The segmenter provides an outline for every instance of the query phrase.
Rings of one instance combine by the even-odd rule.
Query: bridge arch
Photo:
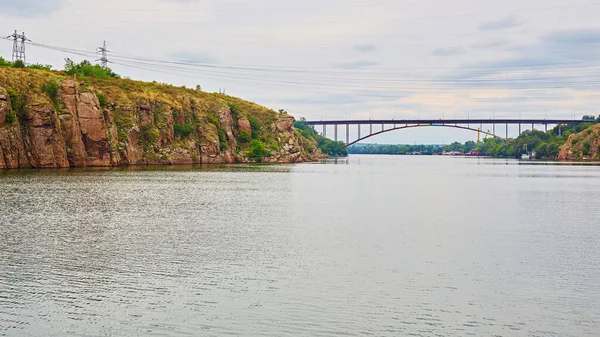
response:
[[[405,125],[379,131],[360,138],[354,141],[347,144],[348,147],[355,144],[372,137],[385,133],[398,130],[421,127],[447,127],[479,132],[485,135],[504,140],[505,138],[496,135],[491,132],[484,131],[466,126],[452,125],[443,124],[437,125],[423,124],[418,125]]]

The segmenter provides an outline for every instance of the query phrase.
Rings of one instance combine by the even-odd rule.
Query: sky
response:
[[[214,92],[225,89],[227,94],[253,101],[276,110],[284,109],[297,118],[304,117],[309,120],[340,119],[467,118],[517,117],[528,118],[576,118],[600,114],[600,59],[600,3],[588,0],[490,0],[486,1],[468,0],[306,0],[302,1],[264,0],[247,1],[215,0],[0,0],[0,33],[7,36],[16,30],[23,31],[33,43],[69,49],[76,54],[29,45],[27,52],[27,62],[50,64],[62,70],[64,58],[96,60],[95,51],[106,39],[112,68],[121,75],[135,79],[184,85]],[[430,143],[439,144],[477,139],[477,133],[447,128],[431,127],[391,132],[369,139],[369,143]],[[12,42],[0,39],[0,57],[11,58]],[[517,127],[509,129],[510,136],[517,136]],[[498,126],[497,133],[504,135],[504,127]]]

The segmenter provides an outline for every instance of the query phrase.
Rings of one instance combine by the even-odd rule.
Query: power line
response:
[[[588,87],[595,86],[598,82],[586,81],[570,81],[565,75],[576,74],[572,71],[568,72],[563,71],[562,77],[543,78],[537,72],[535,78],[478,79],[467,78],[463,79],[430,79],[418,80],[409,78],[393,79],[388,80],[378,79],[371,81],[359,78],[345,78],[337,79],[330,76],[324,77],[308,78],[309,81],[294,81],[294,83],[300,82],[304,84],[315,85],[329,84],[325,81],[335,81],[334,85],[345,84],[355,84],[357,80],[362,84],[372,84],[370,85],[360,85],[356,87],[371,88],[375,85],[391,85],[396,84],[395,89],[399,85],[412,86],[409,88],[415,90],[424,85],[428,88],[435,87],[448,87],[459,88],[475,84],[496,87],[503,85],[522,85],[532,88],[562,88],[566,86],[577,87]],[[116,57],[124,65],[132,65],[152,67],[156,67],[167,70],[190,72],[195,72],[199,74],[215,74],[214,71],[220,71],[223,77],[242,79],[254,79],[246,76],[255,76],[252,72],[274,71],[271,69],[229,67],[217,65],[201,65],[183,62],[160,60],[155,60],[147,58],[140,58]],[[287,73],[294,70],[280,70],[271,75],[269,80],[284,83],[290,82]],[[48,46],[44,47],[76,54],[86,57],[90,56],[88,52]],[[593,73],[587,74],[576,73],[579,77],[585,79],[589,78],[596,79],[597,77]],[[278,76],[286,76],[283,81],[278,80]],[[302,76],[310,76],[312,73],[307,73]],[[197,68],[200,66],[206,66],[207,68]],[[242,74],[230,73],[234,71]],[[250,72],[250,74],[243,74],[245,72]],[[308,82],[311,80],[319,82]]]

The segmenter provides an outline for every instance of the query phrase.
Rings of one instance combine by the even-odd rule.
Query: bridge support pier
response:
[[[532,123],[532,132],[534,129],[534,123]]]
[[[323,126],[323,137],[327,138],[326,137],[327,126],[325,123]]]
[[[521,134],[521,125],[519,122],[519,137]]]
[[[506,130],[505,128],[506,134],[506,138],[504,139],[508,139],[508,122],[506,125]]]
[[[346,145],[350,144],[349,143],[349,124],[346,124]]]
[[[370,124],[370,131],[369,135],[372,135],[373,134],[372,130],[373,124]]]
[[[362,125],[358,124],[358,139],[361,139],[361,126]]]
[[[338,126],[336,123],[334,126],[334,139],[337,143],[338,137]]]
[[[549,131],[548,130],[548,124],[545,124],[545,132]]]

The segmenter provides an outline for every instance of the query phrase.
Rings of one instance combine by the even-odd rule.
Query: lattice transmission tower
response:
[[[24,32],[22,34],[18,34],[17,30],[12,34],[6,38],[12,38],[14,42],[13,45],[12,61],[14,62],[20,59],[24,63],[26,63],[26,55],[25,42],[31,42],[31,40],[27,39]]]
[[[109,52],[106,47],[106,41],[104,41],[102,47],[98,47],[97,54],[98,52],[101,56],[99,60],[97,61],[100,61],[103,68],[107,68],[108,66],[109,61],[108,58],[108,52]]]

